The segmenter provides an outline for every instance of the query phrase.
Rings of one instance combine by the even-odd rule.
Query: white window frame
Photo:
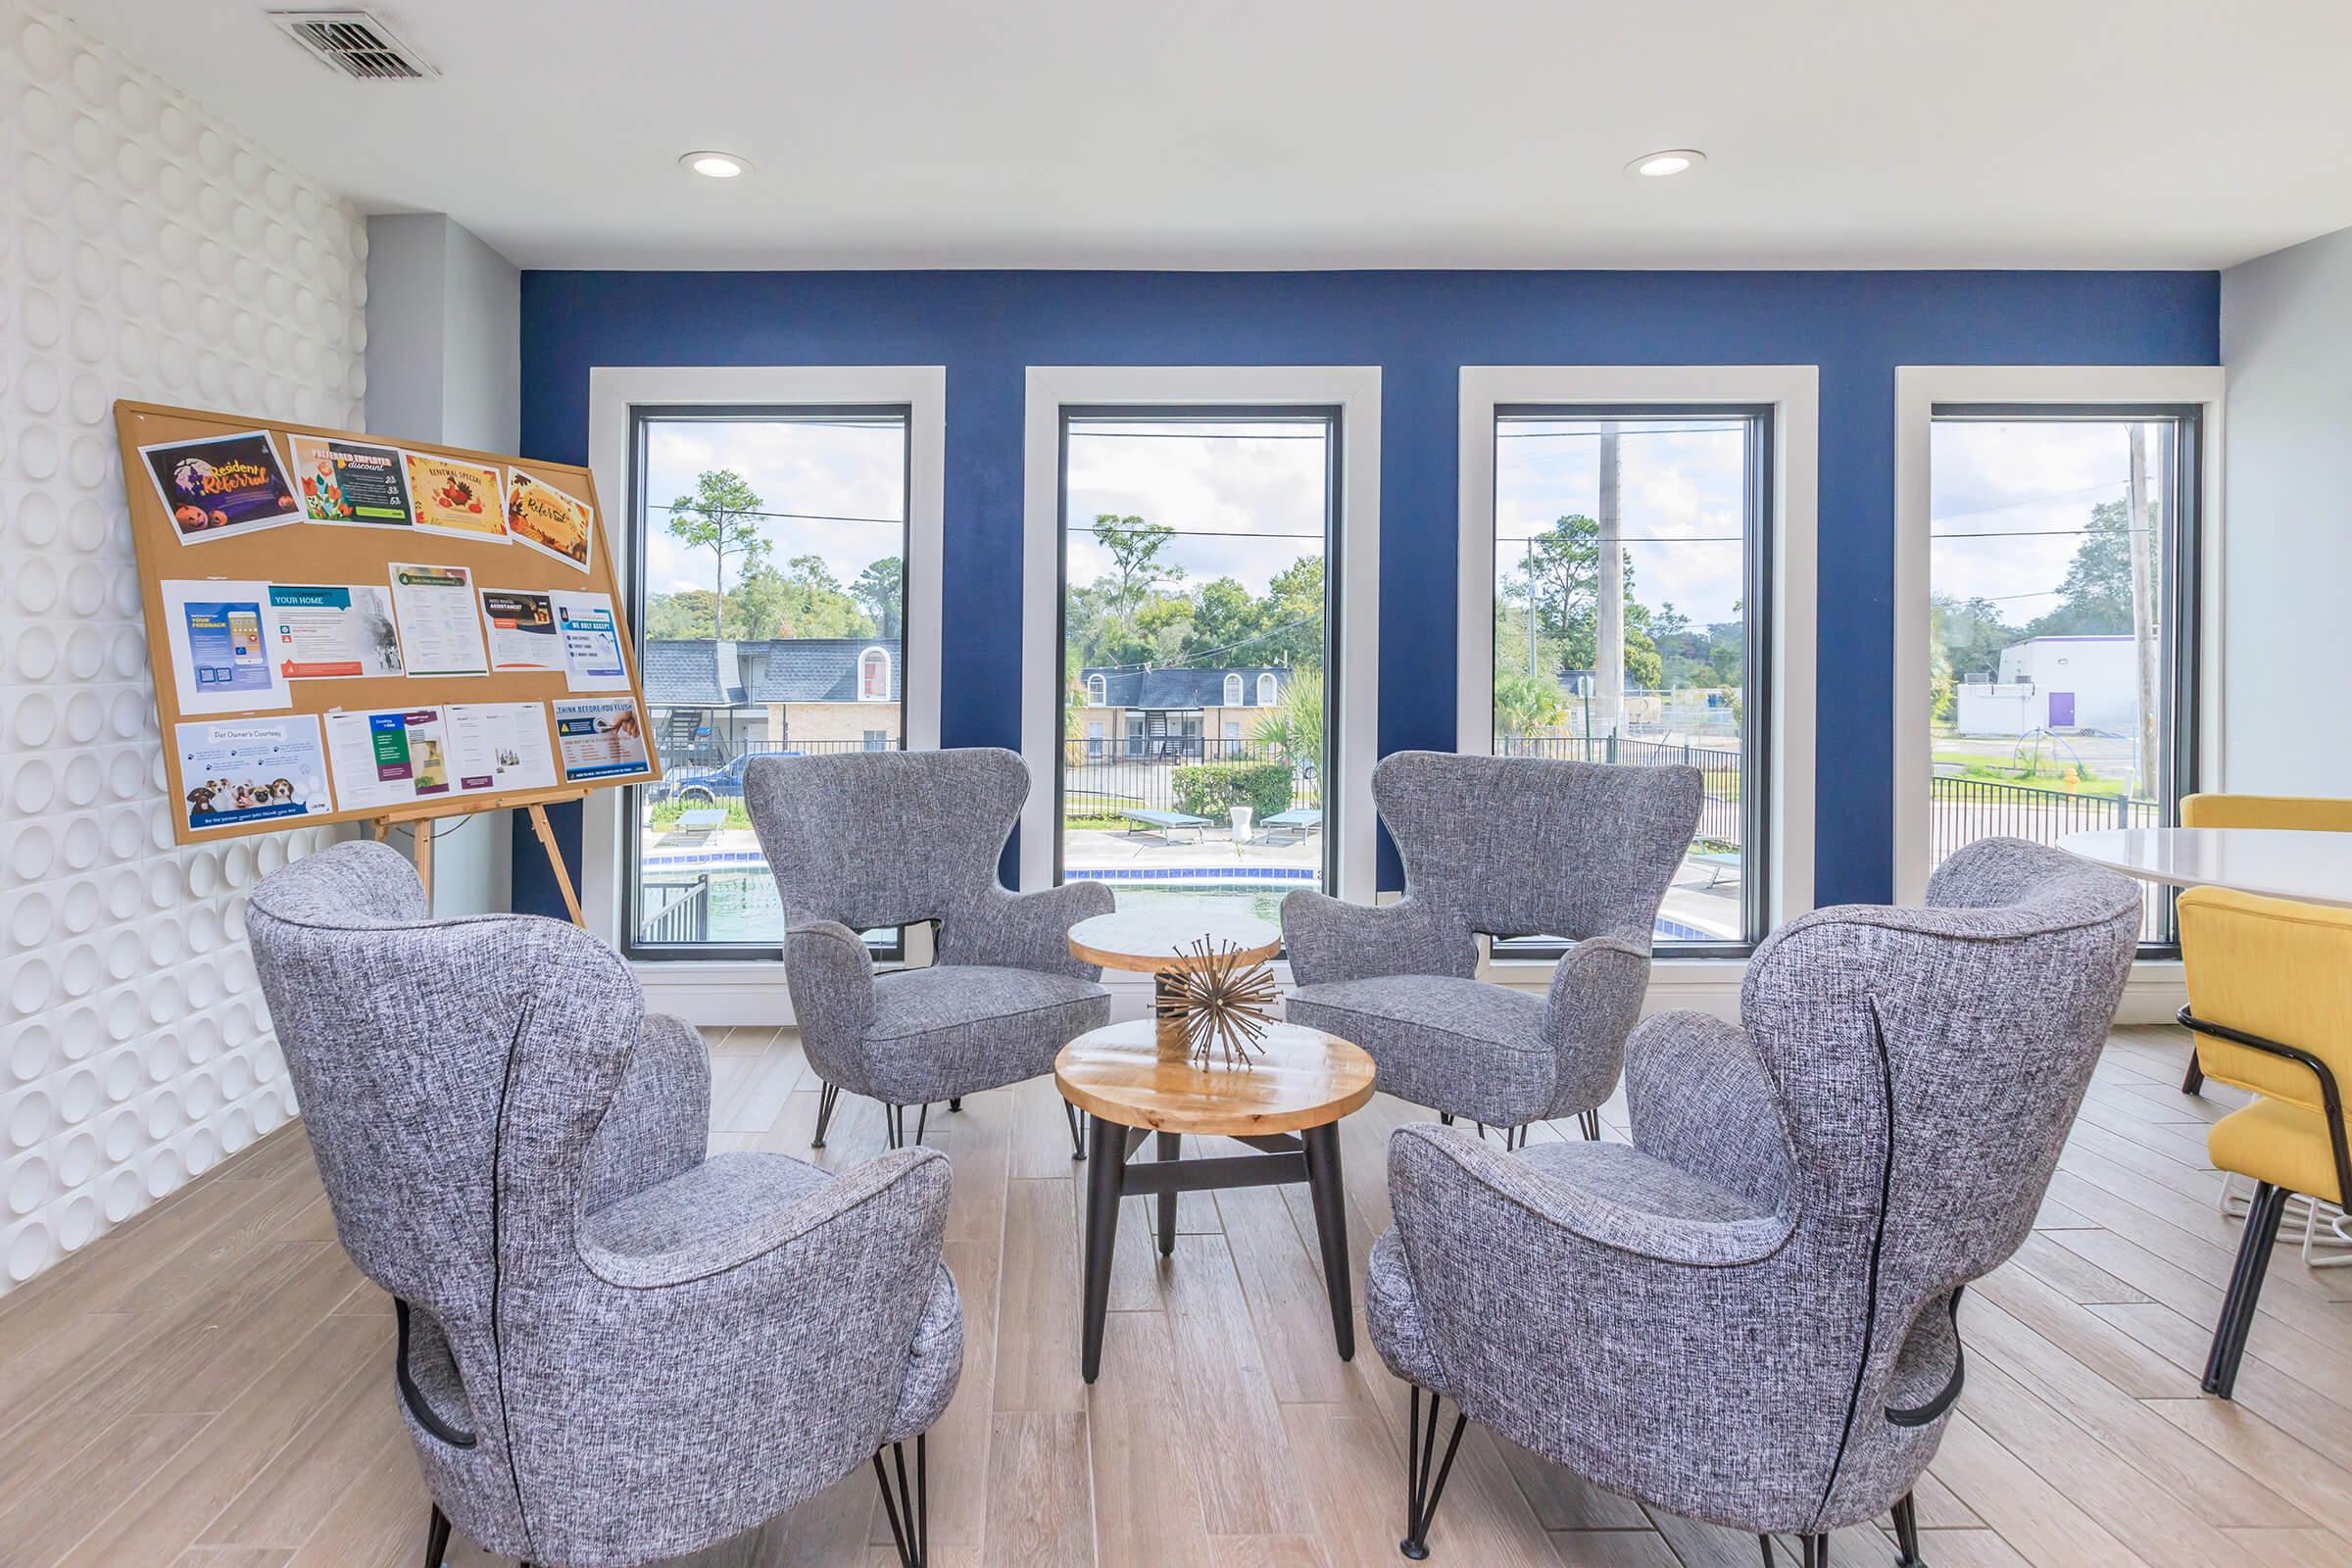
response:
[[[890,700],[891,672],[890,656],[885,648],[874,646],[863,650],[858,657],[858,701],[862,702],[886,703]],[[865,672],[868,662],[877,659],[881,662],[882,675],[880,694],[868,693]]]
[[[634,596],[637,552],[623,548],[629,527],[631,448],[636,408],[898,405],[909,410],[905,630],[902,646],[915,656],[902,670],[904,745],[910,750],[935,750],[940,743],[943,603],[946,369],[944,366],[854,366],[597,367],[590,368],[590,464],[606,512],[621,594]],[[636,963],[651,1005],[701,1025],[792,1020],[780,962],[746,958]],[[623,922],[621,862],[626,829],[618,790],[598,790],[586,797],[578,892],[588,929],[617,947]],[[919,961],[917,931],[908,931],[908,961]]]
[[[1257,678],[1254,706],[1265,707],[1275,706],[1279,700],[1278,682],[1271,672],[1261,672]]]
[[[1381,409],[1381,368],[1369,367],[1032,367],[1027,369],[1024,428],[1024,576],[1022,639],[1022,748],[1033,782],[1021,821],[1019,864],[1023,889],[1049,887],[1054,875],[1061,682],[1056,670],[1060,627],[1061,417],[1067,406],[1336,406],[1341,410],[1342,472],[1339,516],[1340,578],[1328,589],[1343,608],[1335,656],[1341,699],[1333,740],[1333,771],[1339,804],[1338,897],[1364,904],[1374,899],[1376,830],[1369,776],[1377,757]]]
[[[1235,672],[1229,672],[1224,676],[1223,691],[1223,707],[1244,707],[1244,681],[1242,676]]]
[[[1087,677],[1087,693],[1090,706],[1101,707],[1107,707],[1107,694],[1106,677],[1098,673]]]
[[[1779,366],[1465,366],[1460,369],[1457,752],[1491,755],[1494,679],[1492,641],[1479,633],[1494,620],[1495,421],[1498,408],[1514,405],[1593,406],[1716,404],[1772,408],[1772,560],[1770,780],[1768,929],[1814,907],[1815,750],[1819,369],[1811,365]],[[1660,958],[1653,967],[1652,1002],[1736,1014],[1742,958]],[[1508,983],[1542,985],[1554,965],[1545,958],[1494,961],[1494,978]]]
[[[1931,597],[1932,427],[1938,405],[2194,405],[2200,407],[2199,529],[2199,788],[2219,788],[2223,715],[2220,710],[2223,407],[2226,372],[2220,367],[2022,367],[1904,366],[1896,368],[1896,396],[1893,802],[1895,897],[1899,903],[1915,904],[1924,897],[1933,856],[1929,804],[1933,752],[1931,716],[1925,704],[1909,697],[1929,690]]]
[[[1929,798],[1933,764],[1932,717],[1925,702],[1910,699],[1929,690],[1931,618],[1932,448],[1934,410],[1939,405],[2196,405],[2199,422],[2197,775],[2200,790],[2222,790],[2225,715],[2222,710],[2224,527],[2224,368],[2188,366],[1901,366],[1896,368],[1894,518],[1893,875],[1896,902],[1915,905],[1924,898],[1933,855]],[[2179,959],[2136,959],[2118,1017],[2120,1023],[2168,1021],[2187,997]]]

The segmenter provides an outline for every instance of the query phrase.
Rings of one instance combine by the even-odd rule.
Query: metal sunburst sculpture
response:
[[[1221,1054],[1224,1066],[1250,1067],[1250,1052],[1264,1053],[1259,1043],[1271,1023],[1278,990],[1269,965],[1245,960],[1241,946],[1204,937],[1195,941],[1179,955],[1185,961],[1159,974],[1158,1015],[1181,1026],[1190,1058],[1203,1069],[1211,1064],[1212,1052]]]

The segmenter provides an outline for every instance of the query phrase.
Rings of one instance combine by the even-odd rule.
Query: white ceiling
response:
[[[272,31],[262,0],[62,0],[74,18],[371,210],[446,211],[524,267],[2219,267],[2352,222],[2352,3],[2316,0],[393,0],[377,12],[444,75],[431,83],[376,84],[341,79]],[[1645,181],[1623,172],[1635,155],[1675,145],[1704,148],[1712,162],[1692,176]],[[744,154],[757,171],[726,185],[687,175],[674,160],[700,147]]]

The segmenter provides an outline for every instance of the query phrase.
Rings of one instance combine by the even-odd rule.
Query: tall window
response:
[[[1741,954],[1764,934],[1768,768],[1762,673],[1768,669],[1770,412],[1756,408],[1497,407],[1494,431],[1493,750],[1496,755],[1557,758],[1633,766],[1685,762],[1702,770],[1706,795],[1694,837],[1666,896],[1656,926],[1660,952]],[[1533,955],[1556,949],[1558,943],[1524,939],[1502,950]]]
[[[1063,753],[1057,852],[1061,878],[1109,881],[1125,908],[1172,901],[1215,903],[1272,919],[1287,891],[1335,886],[1326,717],[1331,639],[1340,423],[1336,409],[1064,409],[1062,418]]]
[[[744,767],[753,757],[900,749],[905,741],[903,696],[909,414],[905,407],[728,411],[635,409],[632,528],[642,672],[665,778],[634,790],[627,859],[628,950],[636,956],[692,956],[775,951],[784,937],[783,910],[744,805]],[[887,950],[898,936],[886,931],[868,939]]]
[[[1930,445],[1930,830],[1934,863],[1983,837],[2011,836],[2047,844],[2078,830],[2175,824],[2180,796],[2192,786],[2197,414],[2176,408],[2011,408],[1957,405],[1936,407]],[[2146,897],[2142,943],[2162,949],[2174,941],[2171,898],[2151,886]]]

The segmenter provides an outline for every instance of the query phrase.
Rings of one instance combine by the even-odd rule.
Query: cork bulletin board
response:
[[[124,400],[115,407],[177,843],[190,844],[306,824],[408,821],[581,798],[589,790],[661,776],[603,512],[586,467]]]

